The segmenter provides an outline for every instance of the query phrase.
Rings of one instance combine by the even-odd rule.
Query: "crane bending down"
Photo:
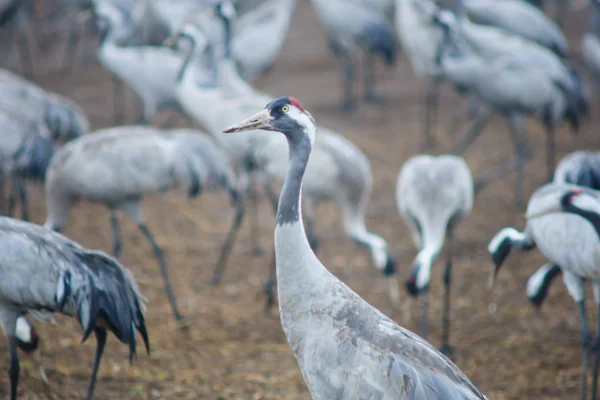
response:
[[[503,228],[490,242],[488,248],[495,266],[494,278],[513,247],[529,251],[536,247],[554,265],[561,266],[564,283],[577,305],[582,327],[583,364],[582,369],[583,376],[581,398],[585,399],[586,393],[588,357],[590,352],[595,352],[595,357],[593,373],[592,398],[596,399],[598,371],[600,363],[600,329],[597,333],[596,338],[592,341],[588,325],[584,303],[584,292],[583,279],[592,280],[594,287],[594,299],[600,308],[600,259],[598,251],[600,240],[594,229],[594,225],[584,219],[589,219],[591,212],[587,210],[585,215],[572,215],[571,207],[582,207],[600,212],[600,201],[596,192],[588,188],[565,184],[548,184],[539,189],[532,195],[527,208],[527,225],[524,232],[520,232],[513,228]],[[563,202],[566,208],[561,209]],[[598,322],[600,327],[600,317]]]
[[[313,400],[340,399],[486,399],[454,364],[423,339],[398,325],[369,304],[328,271],[311,250],[302,221],[301,204],[302,181],[315,140],[317,128],[314,119],[294,97],[283,97],[272,101],[259,113],[225,130],[226,133],[260,129],[284,133],[289,146],[289,168],[278,203],[275,232],[275,247],[279,303],[282,326]]]
[[[436,157],[428,155],[418,155],[407,161],[402,167],[399,174],[396,189],[396,200],[399,212],[405,221],[412,235],[415,246],[420,249],[416,257],[406,284],[409,293],[416,297],[419,293],[423,293],[423,337],[427,340],[428,328],[428,289],[430,281],[430,271],[444,245],[444,238],[449,239],[446,248],[446,267],[444,275],[444,312],[443,316],[442,353],[451,354],[449,343],[450,315],[450,291],[454,235],[457,224],[471,212],[474,194],[472,177],[468,166],[462,157],[450,155]]]
[[[225,262],[235,238],[235,234],[243,216],[242,202],[235,188],[227,159],[210,138],[196,131],[176,130],[170,135],[164,135],[159,130],[149,127],[125,126],[101,130],[71,142],[57,151],[48,168],[45,187],[46,202],[48,214],[45,226],[55,230],[62,229],[75,202],[80,199],[103,203],[110,208],[114,243],[113,254],[118,257],[121,247],[119,229],[116,211],[121,209],[135,221],[152,247],[159,264],[165,287],[176,321],[182,320],[168,276],[163,251],[156,242],[146,224],[141,207],[141,200],[144,195],[163,192],[176,187],[187,187],[189,197],[196,197],[205,187],[220,186],[228,190],[232,200],[238,207],[232,230],[227,239],[220,256],[219,264]]]
[[[57,312],[74,317],[82,324],[84,342],[93,331],[97,340],[96,354],[86,399],[92,399],[97,374],[109,329],[122,342],[130,346],[130,361],[136,352],[136,330],[140,332],[148,353],[150,349],[143,310],[145,302],[131,273],[112,258],[100,252],[86,250],[64,236],[37,225],[0,216],[0,245],[2,256],[0,260],[0,323],[8,338],[10,362],[9,368],[10,384],[10,400],[16,400],[20,368],[18,358],[17,320],[22,315],[30,313],[39,318],[47,319]]]

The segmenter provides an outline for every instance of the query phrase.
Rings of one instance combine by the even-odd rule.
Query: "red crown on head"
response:
[[[304,112],[305,111],[304,108],[300,102],[294,97],[289,97],[289,103],[299,109]]]

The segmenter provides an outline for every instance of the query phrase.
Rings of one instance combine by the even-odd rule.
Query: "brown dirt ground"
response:
[[[269,259],[267,251],[263,257],[251,257],[248,223],[243,229],[221,287],[206,285],[232,215],[223,194],[207,194],[192,203],[179,191],[144,200],[148,223],[166,252],[173,281],[183,313],[193,325],[187,334],[176,331],[153,254],[133,223],[123,220],[123,264],[131,268],[149,302],[147,314],[152,350],[150,357],[141,352],[130,367],[126,348],[113,338],[109,339],[96,390],[96,399],[195,399],[309,399],[309,395],[281,329],[277,313],[265,316],[260,295]],[[486,249],[489,238],[505,225],[523,228],[522,213],[513,207],[513,175],[486,188],[477,198],[472,215],[459,227],[453,291],[452,343],[456,346],[455,362],[490,399],[574,399],[580,386],[580,331],[575,306],[562,284],[556,283],[546,305],[538,312],[528,304],[524,291],[526,277],[545,261],[537,252],[512,256],[492,294],[485,287],[491,265]],[[288,41],[274,68],[255,86],[274,95],[293,95],[299,98],[320,123],[341,132],[367,153],[373,165],[375,183],[367,218],[369,228],[385,237],[398,259],[402,281],[416,253],[404,224],[399,216],[393,199],[398,168],[419,148],[419,115],[417,86],[406,57],[401,57],[395,70],[380,70],[379,87],[386,100],[381,106],[362,105],[354,116],[342,116],[336,110],[341,76],[336,59],[328,52],[323,32],[308,3],[303,1],[296,13]],[[21,399],[72,399],[84,397],[95,347],[94,339],[80,345],[81,332],[74,320],[60,317],[58,325],[38,324],[43,339],[42,352],[51,384],[45,389],[30,359],[22,357]],[[409,329],[419,331],[420,304],[414,304],[413,318],[408,318],[409,302],[404,292],[400,308],[392,305],[387,296],[387,284],[371,266],[368,254],[344,235],[336,209],[326,204],[319,209],[318,230],[322,247],[319,257],[330,270],[372,304]],[[112,79],[99,65],[84,66],[79,54],[74,73],[66,76],[56,69],[56,55],[63,51],[64,38],[53,46],[51,55],[37,56],[37,80],[41,85],[78,100],[89,114],[95,129],[112,124]],[[65,234],[88,247],[110,250],[111,239],[107,209],[83,203],[75,209]],[[497,120],[465,155],[475,176],[514,154],[502,122]],[[530,123],[530,137],[537,153],[527,167],[526,191],[530,194],[545,180],[544,136],[537,123]],[[563,128],[558,136],[559,157],[580,148],[597,148],[600,141],[595,136],[596,119],[592,119],[576,137]],[[441,323],[441,266],[435,267],[430,296],[431,341],[439,346]],[[448,151],[459,135],[447,135],[443,126],[457,110],[457,97],[446,89],[441,103],[442,125],[438,132],[438,152]],[[274,222],[267,202],[260,202],[261,240],[267,250],[271,244]],[[45,215],[42,190],[38,187],[31,189],[34,221],[43,222]],[[567,24],[574,44],[587,18],[586,11],[573,14]],[[0,367],[0,396],[8,396],[7,363]],[[139,107],[128,92],[127,121],[133,121]],[[88,38],[80,53],[93,53],[97,40]],[[487,311],[490,301],[498,305],[496,313]],[[591,299],[587,305],[592,318],[596,315]],[[6,351],[6,341],[0,338],[0,353]],[[15,56],[10,67],[19,68]]]

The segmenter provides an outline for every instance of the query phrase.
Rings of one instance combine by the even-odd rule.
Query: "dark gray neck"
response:
[[[277,226],[294,223],[300,221],[300,200],[302,181],[311,150],[311,144],[307,135],[296,135],[296,137],[287,136],[289,147],[290,161],[287,175],[282,190],[280,197],[277,211],[276,222]]]
[[[190,38],[191,44],[187,54],[177,76],[177,83],[181,83],[185,74],[186,73],[193,55],[194,55],[196,48],[196,41],[190,36],[186,36]]]

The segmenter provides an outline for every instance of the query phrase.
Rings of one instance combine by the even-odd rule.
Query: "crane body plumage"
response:
[[[282,326],[288,342],[296,358],[313,399],[363,399],[367,398],[390,399],[486,399],[455,365],[424,340],[399,326],[366,302],[328,271],[311,250],[303,225],[301,209],[302,181],[315,139],[316,127],[313,119],[294,98],[285,97],[271,101],[262,112],[229,128],[225,132],[237,132],[254,128],[278,131],[286,136],[289,147],[289,167],[279,200],[275,231],[275,246],[280,314]]]
[[[135,330],[139,331],[148,351],[149,346],[143,311],[145,300],[141,295],[137,285],[130,272],[118,264],[116,260],[100,252],[89,251],[63,236],[40,226],[0,216],[0,246],[2,253],[0,264],[0,322],[5,333],[8,337],[11,360],[9,371],[11,378],[11,399],[16,399],[16,384],[18,380],[18,360],[14,352],[17,318],[28,313],[38,316],[50,316],[55,313],[61,313],[76,318],[81,324],[85,340],[93,330],[98,340],[97,353],[87,398],[91,400],[95,379],[108,329],[122,342],[129,345],[131,358],[135,354],[136,348]]]

